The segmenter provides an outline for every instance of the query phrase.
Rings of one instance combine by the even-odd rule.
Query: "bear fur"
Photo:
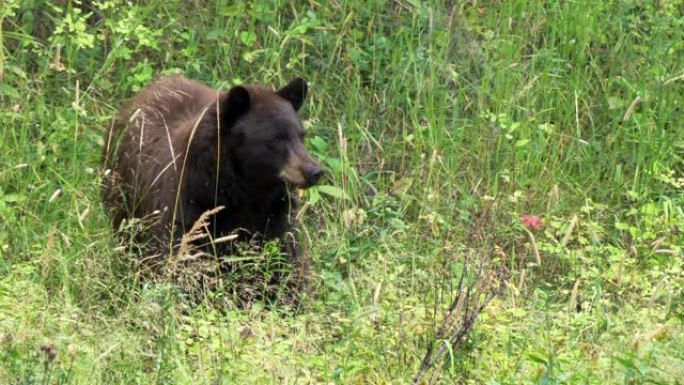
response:
[[[127,219],[144,218],[149,222],[141,234],[152,255],[171,256],[177,251],[182,237],[205,212],[223,206],[210,220],[211,240],[237,233],[240,239],[263,242],[279,238],[291,261],[302,265],[295,236],[294,214],[297,207],[295,188],[305,188],[316,184],[324,171],[306,150],[303,143],[304,130],[297,113],[307,94],[307,83],[298,77],[279,90],[254,85],[236,86],[229,90],[216,90],[181,76],[174,76],[161,79],[139,92],[115,118],[105,137],[104,162],[105,174],[103,197],[116,231]],[[232,252],[230,248],[210,249],[224,254]]]

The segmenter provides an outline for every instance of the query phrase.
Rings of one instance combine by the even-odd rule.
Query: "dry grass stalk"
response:
[[[527,232],[530,243],[535,260],[535,262],[539,267],[541,264],[541,260],[539,251],[536,243],[536,239],[533,233],[525,228],[526,233]]]
[[[523,291],[526,279],[526,269],[523,269],[520,275],[517,287],[518,291],[521,292]]]
[[[579,218],[576,214],[572,219],[568,228],[568,229],[561,242],[561,244],[564,248],[569,242],[571,237],[574,230],[578,223]]]
[[[572,290],[571,293],[569,304],[569,308],[571,311],[576,308],[577,304],[578,295],[580,282],[580,279],[576,279]]]
[[[641,101],[641,95],[637,95],[633,101],[631,103],[623,116],[622,121],[622,122],[626,122],[630,118],[639,102]]]
[[[206,238],[210,235],[204,230],[210,225],[208,219],[223,209],[224,209],[224,206],[218,206],[201,214],[199,218],[194,223],[192,227],[182,236],[178,251],[176,256],[182,256],[190,253],[195,248],[193,244],[195,241]]]
[[[654,289],[653,290],[647,306],[648,309],[652,309],[658,297],[658,293],[661,291],[665,284],[668,276],[664,276],[658,283]]]
[[[478,319],[479,315],[500,292],[507,282],[504,272],[493,269],[485,271],[485,264],[481,262],[477,276],[473,283],[465,286],[465,278],[468,273],[466,268],[462,271],[457,288],[458,295],[454,299],[444,317],[440,328],[435,337],[428,347],[427,351],[422,360],[417,373],[412,382],[415,385],[424,383],[424,378],[437,364],[447,351],[455,351],[469,334]]]
[[[56,226],[52,225],[48,231],[45,251],[43,253],[41,256],[41,272],[44,278],[50,276],[53,270],[54,266],[54,253],[55,237],[57,230]]]
[[[668,86],[668,85],[677,81],[682,80],[684,79],[684,73],[682,74],[669,79],[664,82],[663,81],[663,86]]]
[[[215,272],[218,270],[218,261],[211,255],[203,251],[197,249],[196,241],[204,239],[209,237],[208,227],[210,224],[209,218],[225,208],[223,206],[219,206],[201,214],[188,231],[182,236],[176,252],[168,259],[164,269],[164,276],[167,280],[171,280],[177,285],[184,290],[195,291],[197,288],[197,283],[202,282],[209,286],[215,286],[217,279]]]

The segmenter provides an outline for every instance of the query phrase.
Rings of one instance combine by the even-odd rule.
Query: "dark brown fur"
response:
[[[104,166],[106,175],[103,193],[105,204],[110,212],[116,230],[126,218],[151,218],[151,224],[142,237],[150,243],[150,251],[159,255],[172,254],[179,243],[180,238],[204,212],[219,206],[226,207],[212,218],[211,229],[214,238],[238,232],[243,239],[255,238],[260,241],[282,238],[291,259],[298,259],[297,245],[291,233],[296,229],[291,216],[297,205],[292,188],[309,186],[316,183],[322,171],[302,145],[303,128],[296,113],[306,95],[306,83],[298,78],[277,92],[261,86],[239,86],[227,91],[218,91],[179,76],[162,79],[137,94],[115,118],[105,140]]]

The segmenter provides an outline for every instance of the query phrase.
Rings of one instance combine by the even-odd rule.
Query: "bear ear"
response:
[[[246,88],[242,86],[235,86],[225,93],[221,95],[219,102],[221,124],[225,129],[229,129],[235,122],[238,119],[243,115],[248,112],[250,105],[250,97]]]
[[[306,82],[303,78],[297,77],[291,81],[285,86],[276,92],[277,94],[291,103],[295,111],[298,111],[301,107],[306,97],[308,86]]]

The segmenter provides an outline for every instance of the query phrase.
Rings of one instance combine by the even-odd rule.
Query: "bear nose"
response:
[[[310,170],[307,177],[309,186],[310,185],[315,185],[320,179],[324,174],[326,172],[321,168],[316,166]]]

